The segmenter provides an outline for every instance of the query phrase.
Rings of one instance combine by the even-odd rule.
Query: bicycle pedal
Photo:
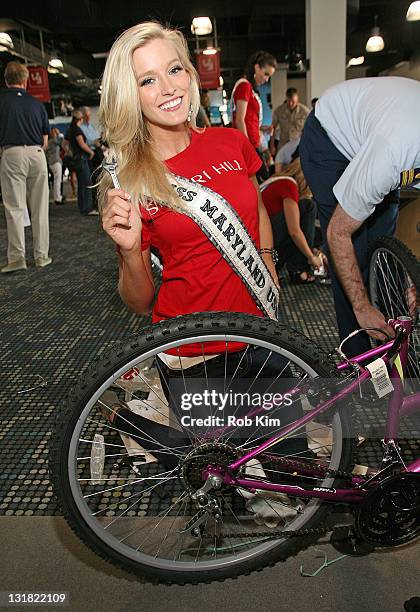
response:
[[[353,526],[345,525],[347,526],[339,526],[334,528],[330,539],[330,543],[337,551],[350,556],[364,556],[371,553],[374,549],[373,545],[358,537],[353,527]]]

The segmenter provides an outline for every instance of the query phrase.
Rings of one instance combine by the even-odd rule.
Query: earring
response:
[[[191,103],[190,102],[189,109],[189,110],[187,118],[187,122],[190,123],[192,115],[193,108]]]

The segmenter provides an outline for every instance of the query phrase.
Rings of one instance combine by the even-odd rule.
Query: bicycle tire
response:
[[[420,386],[420,366],[419,362],[420,350],[420,315],[419,311],[420,295],[420,265],[414,254],[400,241],[394,237],[384,236],[373,241],[369,246],[368,256],[369,268],[369,277],[368,284],[370,300],[388,319],[400,316],[411,316],[413,320],[413,331],[410,340],[409,358],[407,369],[407,378],[411,379],[411,385],[417,390]],[[407,297],[410,286],[414,288],[416,295],[409,299],[414,300],[414,307],[410,309],[410,301]]]
[[[78,537],[98,555],[115,565],[137,575],[141,575],[150,581],[182,584],[222,580],[246,574],[285,559],[301,550],[305,542],[297,538],[285,538],[247,544],[252,550],[237,553],[231,544],[233,552],[229,558],[195,565],[191,563],[157,561],[143,553],[133,554],[131,549],[127,552],[105,532],[105,528],[94,517],[79,489],[77,466],[78,455],[75,447],[80,433],[89,421],[90,407],[95,406],[96,398],[102,396],[104,387],[119,379],[119,374],[167,346],[193,339],[197,343],[197,337],[213,339],[223,337],[246,338],[274,348],[293,360],[313,377],[329,377],[333,375],[332,366],[325,363],[325,354],[312,342],[302,334],[271,321],[250,315],[234,313],[207,313],[202,315],[191,315],[168,320],[148,327],[138,336],[98,357],[71,393],[66,404],[58,415],[52,438],[50,466],[53,489],[61,505],[66,520]],[[349,413],[341,410],[336,411],[331,421],[335,438],[336,457],[330,465],[335,469],[348,470],[351,464],[353,443]],[[299,517],[291,522],[290,528],[314,528],[325,515],[328,505],[318,500],[311,500],[305,507],[305,519]],[[325,486],[334,486],[336,480],[331,476],[324,481]]]

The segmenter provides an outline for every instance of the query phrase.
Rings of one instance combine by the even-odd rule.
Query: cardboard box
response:
[[[402,242],[419,258],[420,256],[420,196],[419,198],[409,201],[406,205],[403,198],[401,202],[402,205],[399,214],[397,223],[396,236]]]

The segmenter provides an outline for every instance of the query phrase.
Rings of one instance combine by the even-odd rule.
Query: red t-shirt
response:
[[[260,145],[260,133],[259,129],[260,105],[250,83],[247,81],[239,84],[234,91],[233,98],[236,106],[238,100],[245,100],[248,104],[245,116],[245,121],[248,137],[252,145],[257,149]],[[233,114],[233,124],[236,128],[236,113]]]
[[[287,198],[291,199],[297,203],[298,205],[299,195],[297,183],[292,177],[272,177],[260,185],[260,189],[263,201],[268,213],[270,219],[276,215],[283,211],[284,201]]]
[[[185,314],[202,311],[244,312],[259,315],[263,315],[244,284],[194,221],[187,216],[160,205],[154,215],[143,210],[142,250],[152,246],[158,249],[163,263],[162,284],[153,309],[153,322]],[[206,186],[224,197],[238,213],[255,244],[259,247],[258,200],[256,189],[249,178],[260,168],[261,161],[245,136],[239,130],[224,128],[210,128],[201,133],[192,131],[192,141],[184,151],[166,161],[167,168],[172,172]]]

